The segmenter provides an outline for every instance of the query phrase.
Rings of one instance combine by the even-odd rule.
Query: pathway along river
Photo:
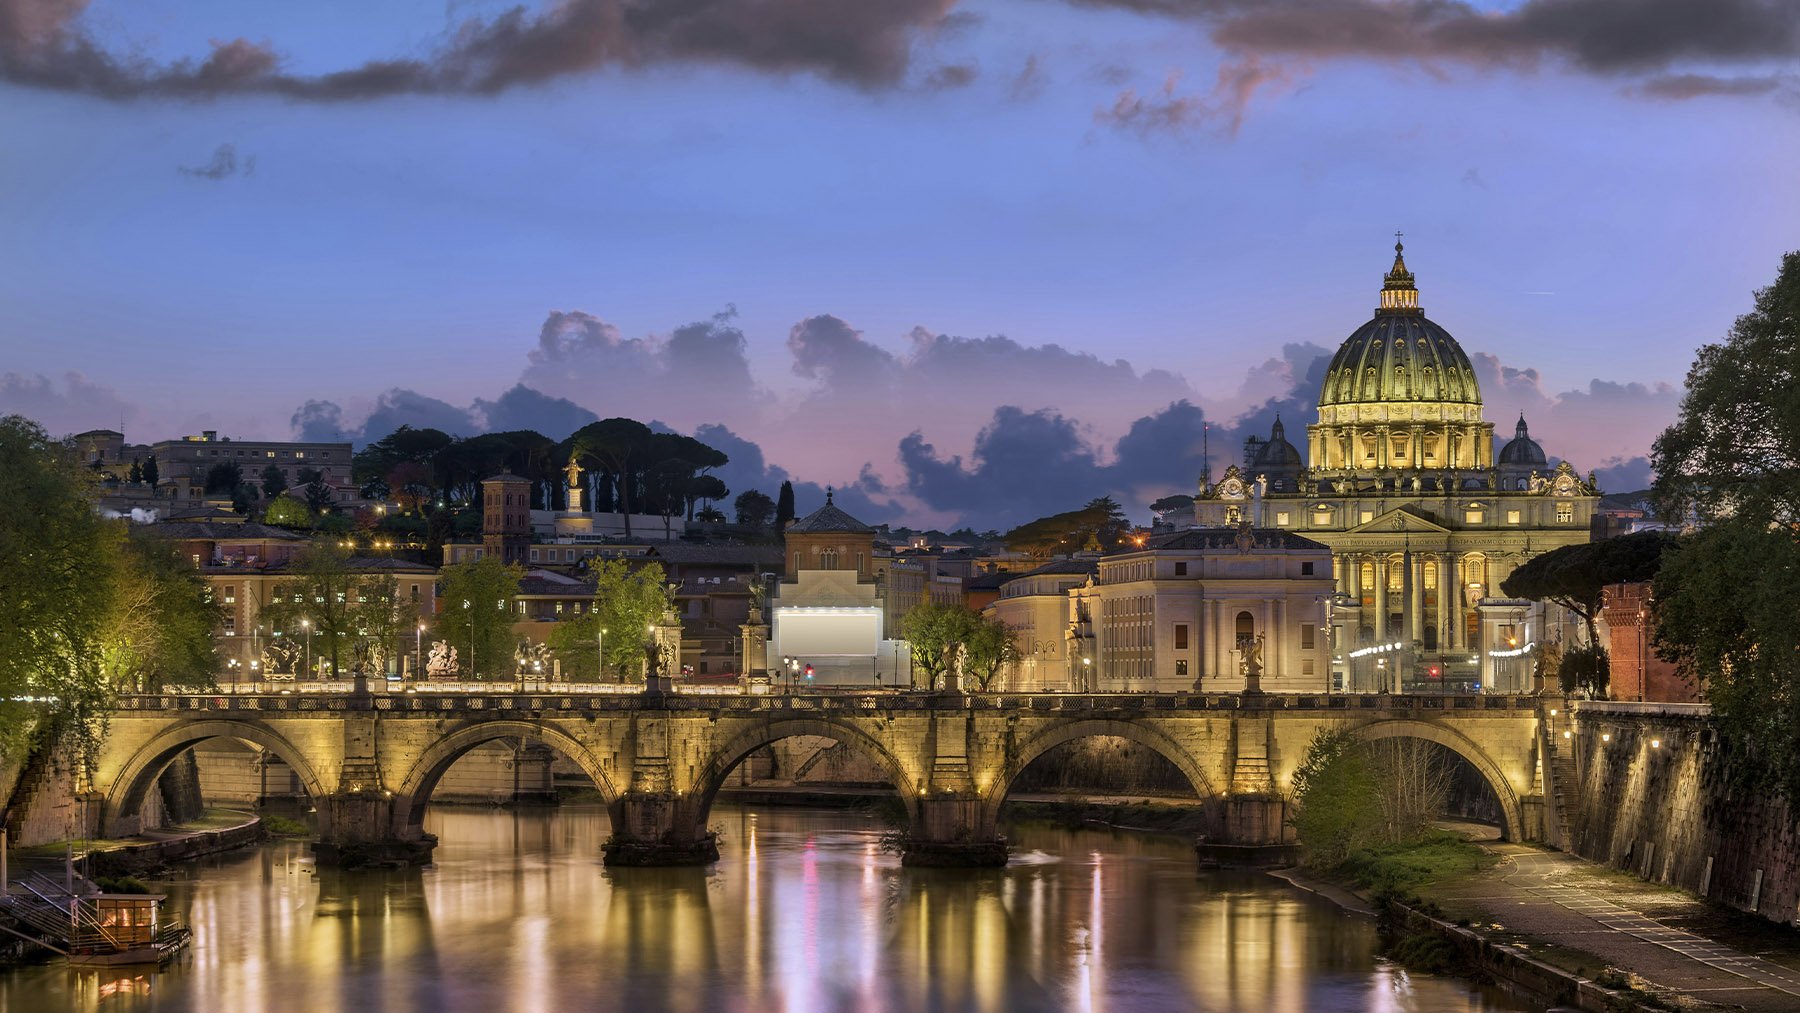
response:
[[[60,962],[0,972],[0,1011],[157,1010],[431,1013],[439,1011],[1027,1010],[1462,1011],[1530,1008],[1453,979],[1414,975],[1378,959],[1374,926],[1266,876],[1248,872],[1196,871],[1192,851],[1176,838],[1028,825],[1013,827],[1014,861],[1002,871],[906,870],[880,848],[881,825],[873,815],[843,811],[721,806],[713,813],[724,859],[711,869],[602,869],[598,851],[609,831],[604,809],[583,807],[510,811],[434,806],[427,826],[441,838],[433,869],[347,873],[315,869],[303,843],[275,843],[193,865],[159,886],[197,934],[191,953],[163,971],[70,969]]]

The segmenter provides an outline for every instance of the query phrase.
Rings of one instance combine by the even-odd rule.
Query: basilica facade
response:
[[[1511,439],[1496,454],[1493,423],[1486,420],[1474,367],[1453,336],[1426,317],[1399,244],[1373,317],[1342,342],[1322,381],[1316,422],[1306,427],[1306,453],[1291,445],[1278,418],[1267,441],[1252,440],[1243,468],[1232,464],[1218,482],[1202,478],[1193,519],[1198,528],[1246,526],[1291,532],[1329,547],[1335,586],[1330,612],[1332,688],[1364,692],[1481,688],[1504,693],[1530,689],[1527,656],[1545,621],[1541,611],[1501,596],[1500,585],[1523,561],[1556,547],[1588,541],[1598,494],[1591,472],[1584,480],[1565,460],[1552,468],[1521,416]]]

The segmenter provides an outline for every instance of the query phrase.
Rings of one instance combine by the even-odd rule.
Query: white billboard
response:
[[[836,657],[875,657],[882,634],[882,615],[879,607],[790,607],[774,609],[773,644],[775,657],[792,657],[802,660]]]

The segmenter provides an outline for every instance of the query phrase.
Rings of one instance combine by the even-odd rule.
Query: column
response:
[[[1422,640],[1424,591],[1423,576],[1423,568],[1424,562],[1422,554],[1414,554],[1411,561],[1411,595],[1406,605],[1409,643]]]
[[[1434,557],[1436,562],[1438,586],[1437,591],[1437,641],[1440,652],[1448,654],[1451,650],[1451,626],[1452,578],[1453,562],[1448,554],[1440,554]]]
[[[1272,674],[1285,674],[1285,629],[1283,599],[1271,599],[1265,601],[1265,612],[1268,617],[1265,629],[1267,651],[1265,663],[1265,671]]]
[[[1372,626],[1376,643],[1387,643],[1387,571],[1389,563],[1385,556],[1379,556],[1374,559],[1373,573],[1375,584],[1373,597],[1374,601],[1375,616]]]

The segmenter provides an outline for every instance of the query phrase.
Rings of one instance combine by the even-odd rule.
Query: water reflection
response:
[[[79,971],[52,964],[0,974],[0,1010],[436,1011],[443,1010],[1094,1010],[1473,1010],[1509,1008],[1452,980],[1409,977],[1374,962],[1372,927],[1257,874],[1194,871],[1192,855],[1179,841],[1032,826],[1013,828],[1019,852],[1010,868],[990,871],[904,870],[879,848],[881,826],[871,816],[851,812],[718,809],[725,860],[711,869],[605,871],[597,856],[609,829],[602,809],[501,812],[439,806],[429,819],[441,842],[433,869],[358,873],[314,870],[302,844],[276,844],[214,861],[165,885],[172,903],[197,930],[193,954],[165,971]]]

